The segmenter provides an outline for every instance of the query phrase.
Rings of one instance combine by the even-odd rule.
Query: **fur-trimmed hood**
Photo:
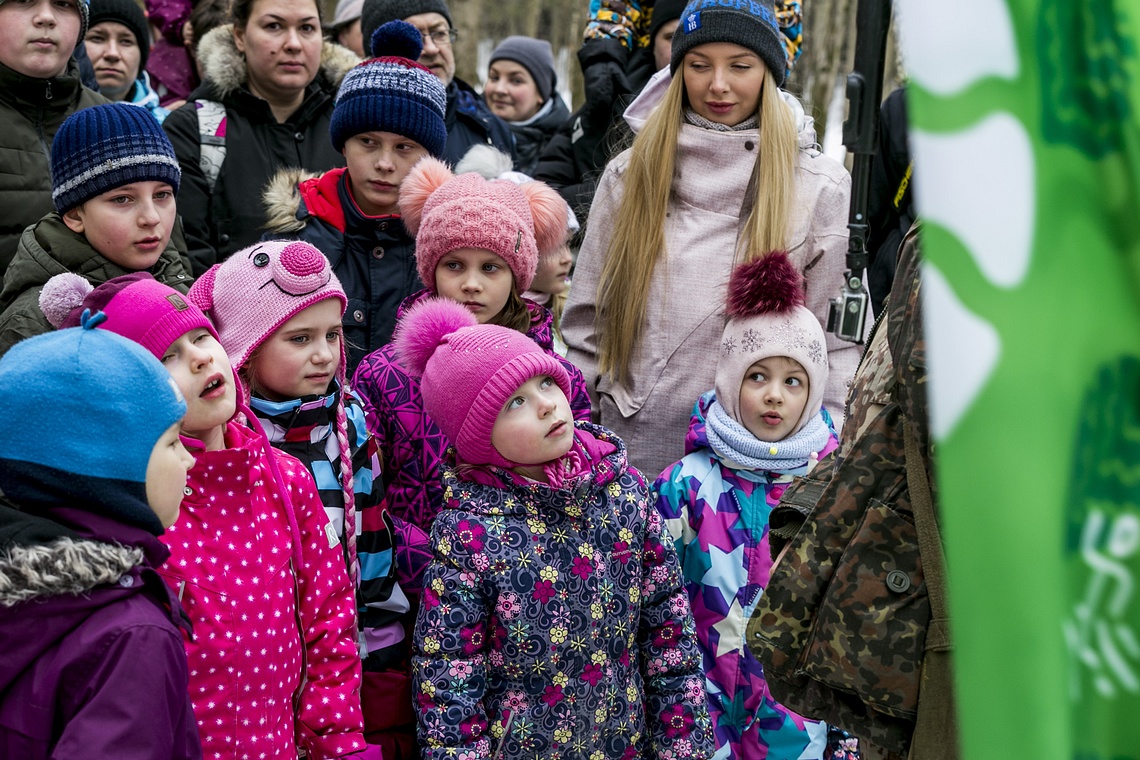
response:
[[[265,187],[262,198],[266,211],[266,231],[273,234],[288,234],[298,232],[304,228],[304,221],[297,218],[301,197],[298,185],[303,181],[317,177],[317,173],[298,168],[288,167],[278,172]]]
[[[98,586],[117,582],[133,568],[145,562],[143,549],[78,538],[60,538],[48,544],[14,546],[0,552],[0,607],[8,607],[23,602],[46,599],[52,596],[85,594]]]
[[[213,84],[218,98],[223,100],[247,82],[247,71],[245,59],[234,43],[232,24],[226,24],[212,30],[203,37],[198,48],[198,56],[202,64],[203,78]],[[325,41],[322,46],[318,77],[323,77],[335,92],[339,87],[344,75],[361,60],[350,50],[340,45]]]

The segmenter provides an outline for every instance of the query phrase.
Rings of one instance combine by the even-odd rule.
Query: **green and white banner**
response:
[[[896,13],[907,73],[917,202],[925,222],[923,279],[932,423],[947,556],[964,759],[973,760],[1028,758],[1091,760],[1140,760],[1140,59],[1140,3],[1120,0],[896,0]]]

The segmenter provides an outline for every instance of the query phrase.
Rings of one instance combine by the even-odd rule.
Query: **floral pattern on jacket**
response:
[[[628,465],[624,443],[604,428],[578,421],[576,437],[591,462],[589,470],[566,488],[555,489],[494,468],[478,468],[464,476],[448,466],[442,475],[448,505],[436,519],[432,534],[435,557],[425,576],[425,590],[414,638],[413,675],[425,758],[707,758],[713,747],[691,615],[682,588],[676,557],[659,515],[650,508],[648,490],[640,472]]]
[[[424,409],[418,380],[410,376],[396,358],[393,344],[388,344],[366,357],[357,368],[351,386],[364,404],[367,426],[377,441],[384,466],[385,493],[389,512],[429,532],[433,520],[443,506],[443,493],[439,480],[442,458],[450,442]],[[546,308],[527,301],[532,320],[527,335],[545,351],[560,361],[569,374],[573,391],[568,401],[576,420],[589,420],[590,400],[582,374],[575,366],[555,352],[552,315]],[[431,290],[425,289],[404,299],[397,318],[415,303],[434,294]]]
[[[767,583],[772,564],[768,540],[768,516],[789,484],[807,472],[806,466],[792,470],[770,471],[747,470],[726,462],[711,448],[706,433],[705,417],[716,395],[711,391],[703,395],[694,406],[686,443],[686,456],[662,473],[652,488],[657,512],[661,514],[676,546],[688,598],[696,623],[696,634],[703,661],[710,712],[720,757],[791,760],[822,760],[828,726],[801,717],[774,701],[765,680],[762,666],[746,646],[745,633],[748,620]],[[834,430],[818,457],[822,458],[838,446]],[[820,413],[830,425],[830,416],[822,409]]]
[[[176,594],[194,625],[194,638],[185,644],[190,671],[189,690],[199,728],[204,757],[232,759],[251,757],[295,760],[300,745],[312,760],[339,757],[365,748],[360,707],[361,664],[356,645],[354,599],[338,544],[327,539],[328,520],[309,473],[297,459],[271,449],[289,492],[301,538],[301,566],[294,566],[294,546],[286,510],[266,460],[260,436],[233,419],[227,425],[224,450],[192,452],[197,462],[190,472],[179,518],[161,538],[172,552],[161,572]],[[299,707],[294,711],[294,695],[299,693]]]

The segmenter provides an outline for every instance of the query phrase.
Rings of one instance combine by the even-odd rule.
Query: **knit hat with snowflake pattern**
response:
[[[828,362],[825,336],[818,318],[804,306],[803,277],[783,251],[773,251],[756,261],[738,266],[731,275],[728,286],[726,312],[728,319],[720,343],[715,380],[716,399],[732,418],[742,424],[740,413],[740,389],[746,374],[752,364],[771,357],[788,357],[799,363],[808,374],[808,398],[801,416],[791,434],[798,432],[809,421],[820,413],[822,398],[828,375]]]

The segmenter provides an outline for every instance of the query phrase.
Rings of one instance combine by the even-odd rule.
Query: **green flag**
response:
[[[899,0],[896,10],[907,73],[917,202],[923,227],[923,283],[936,470],[947,558],[964,759],[1069,758],[1084,760],[1140,760],[1140,277],[1140,74],[1136,49],[1140,34],[1140,3],[1115,0],[975,0],[967,4],[929,0]]]

